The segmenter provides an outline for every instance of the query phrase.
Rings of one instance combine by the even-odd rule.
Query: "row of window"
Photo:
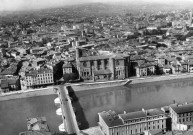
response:
[[[46,77],[44,78],[36,78],[30,79],[32,78],[27,78],[27,82],[33,81],[34,79],[34,81],[37,80],[52,80],[54,78],[52,77]]]
[[[179,119],[179,123],[188,122],[188,121],[192,121],[192,120],[191,116],[190,118],[187,118]]]
[[[122,70],[117,70],[116,73],[116,75],[121,76],[119,75],[124,75],[124,71]]]
[[[40,84],[44,84],[53,83],[53,81],[51,80],[47,80],[49,81],[38,81],[33,83],[31,82],[27,83],[28,86]]]
[[[94,66],[96,62],[96,66],[101,66],[102,64],[102,60],[99,60],[95,61],[90,61],[90,66]],[[107,66],[109,65],[109,60],[105,59],[104,61],[104,65]],[[88,67],[88,65],[87,61],[83,61],[85,62],[82,62],[83,67]]]
[[[179,117],[191,116],[193,114],[189,113],[185,113],[183,114],[179,114]]]
[[[125,121],[125,123],[131,123],[142,122],[146,120],[146,119],[142,119],[144,118],[135,120]],[[156,120],[151,122],[153,123],[154,125],[156,121],[158,124],[159,122],[159,121],[163,123],[165,121],[163,120]],[[148,118],[147,120],[152,120],[157,118],[159,117],[156,117],[152,118]],[[150,122],[148,122],[148,124],[152,123]],[[163,117],[162,115],[161,117]]]
[[[140,127],[140,128],[135,127],[137,128],[133,127],[128,127],[130,126],[126,127],[125,133],[126,131],[126,134],[133,134],[140,133],[146,130],[159,129],[164,129],[165,128],[163,124],[160,126],[161,125],[153,126],[152,129],[149,125],[148,127],[146,126],[142,127],[144,128]],[[124,131],[124,130],[121,126],[119,130],[118,128],[112,129],[111,135],[122,135]]]
[[[80,74],[84,77],[91,75],[90,74],[90,72],[83,72]]]
[[[53,73],[48,73],[46,74],[37,74],[37,77],[44,77],[49,76],[53,76]],[[27,76],[27,78],[31,78],[31,76]]]

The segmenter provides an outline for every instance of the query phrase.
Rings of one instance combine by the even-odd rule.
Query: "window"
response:
[[[85,62],[83,62],[83,67],[87,67],[87,63]]]
[[[119,60],[116,60],[116,64],[117,66],[121,64],[120,63]]]
[[[86,76],[86,72],[84,72],[84,76]]]
[[[106,70],[109,65],[109,60],[107,59],[104,60],[105,68]]]

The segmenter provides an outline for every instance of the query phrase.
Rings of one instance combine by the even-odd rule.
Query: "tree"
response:
[[[72,81],[78,79],[78,75],[75,73],[68,73],[64,74],[63,78],[65,83],[70,82],[68,81]]]
[[[160,75],[164,74],[162,68],[161,70],[161,66],[160,68],[157,64],[157,66],[155,66],[155,73],[156,75]]]

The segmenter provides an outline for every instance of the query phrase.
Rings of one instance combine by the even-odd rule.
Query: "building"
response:
[[[43,67],[41,68],[36,70],[34,69],[31,70],[24,75],[26,76],[20,79],[21,87],[22,90],[25,90],[29,88],[41,87],[51,85],[54,83],[53,78],[53,70],[50,69],[45,67]]]
[[[49,132],[49,130],[46,119],[45,117],[38,117],[36,118],[31,118],[27,119],[27,126],[28,130],[42,131],[46,131]]]
[[[99,117],[99,125],[104,134],[108,135],[112,135],[133,134],[142,134],[145,132],[143,131],[152,130],[161,130],[165,131],[166,129],[166,121],[167,117],[165,113],[160,109],[154,109],[146,110],[142,109],[142,111],[133,112],[121,114],[117,115],[114,111],[107,111],[109,112],[104,111],[100,113],[98,113]]]
[[[20,84],[19,77],[15,77],[17,76],[9,78],[8,78],[1,80],[1,91],[4,93],[12,91],[16,91],[20,90]]]
[[[84,57],[80,57],[79,49],[76,49],[76,55],[77,69],[79,72],[80,77],[85,80],[91,80],[95,81],[100,80],[106,80],[123,79],[127,77],[128,77],[129,61],[129,56],[127,55],[118,54],[104,55],[90,56]]]
[[[155,73],[155,68],[156,64],[152,63],[144,63],[142,64],[137,66],[136,69],[136,73],[137,77],[147,76],[150,75],[154,75]]]
[[[193,103],[188,103],[190,104],[173,104],[169,106],[171,119],[172,119],[172,130],[186,130],[192,126],[193,124]]]
[[[35,118],[31,118],[27,119],[27,128],[28,130],[24,132],[19,133],[19,135],[52,135],[47,124],[46,118],[44,117],[39,117]]]
[[[70,63],[65,63],[67,64],[63,64],[63,74],[68,74],[73,73],[73,69],[72,71],[73,65]]]

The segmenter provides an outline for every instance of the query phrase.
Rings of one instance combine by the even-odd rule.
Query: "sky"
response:
[[[108,3],[113,2],[121,2],[119,1],[125,2],[129,2],[134,1],[136,0],[0,0],[0,11],[15,11],[20,10],[37,9],[46,8],[50,7],[54,7],[68,5],[83,3],[102,2]],[[162,2],[166,3],[170,3],[174,2],[176,3],[176,0],[162,0]],[[160,0],[144,0],[142,1],[151,2],[160,2]],[[182,1],[187,3],[193,1],[191,0],[177,0],[177,1],[182,2]]]

